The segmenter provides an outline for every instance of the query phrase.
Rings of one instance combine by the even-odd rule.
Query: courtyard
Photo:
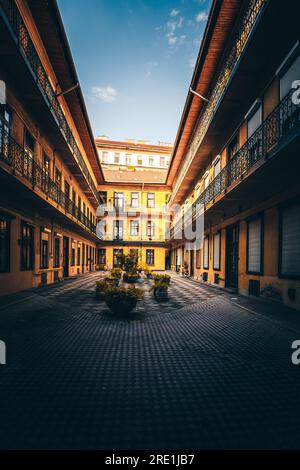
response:
[[[300,314],[276,304],[245,298],[172,274],[168,303],[157,303],[149,289],[150,281],[144,281],[145,300],[139,301],[136,311],[126,319],[115,318],[103,302],[95,299],[95,282],[100,273],[90,273],[49,287],[22,292],[2,299],[0,309],[0,337],[7,345],[7,364],[0,367],[0,448],[7,449],[234,449],[238,448],[273,449],[299,448],[300,424],[300,403],[299,398],[300,368],[291,363],[291,343],[300,337]]]

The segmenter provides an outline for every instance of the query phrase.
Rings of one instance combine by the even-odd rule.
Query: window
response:
[[[220,270],[220,265],[221,245],[221,235],[220,233],[216,233],[213,237],[213,269],[216,270]]]
[[[76,193],[73,188],[72,193],[72,213],[74,217],[76,214]]]
[[[147,236],[150,237],[154,237],[154,228],[155,230],[154,222],[152,221],[147,221]]]
[[[54,240],[54,266],[55,268],[60,267],[60,239],[59,237],[55,237]]]
[[[99,191],[99,196],[102,204],[105,205],[107,204],[107,191]]]
[[[75,256],[76,252],[75,247],[75,242],[72,242],[71,251],[71,266],[75,266]]]
[[[204,176],[204,191],[209,185],[210,181],[210,177],[209,172],[205,172],[207,173]]]
[[[104,163],[108,163],[108,152],[104,151],[102,153],[102,162]]]
[[[44,240],[41,240],[41,269],[48,269],[48,241]]]
[[[101,248],[99,249],[98,250],[98,257],[97,264],[100,265],[105,265],[106,263],[106,250],[105,248]]]
[[[290,66],[281,77],[280,80],[280,100],[282,100],[289,94],[292,89],[292,86],[293,82],[300,79],[300,56],[297,57],[297,58]]]
[[[33,159],[34,155],[35,145],[35,140],[28,130],[26,129],[25,128],[24,139],[24,147],[28,155],[30,155]]]
[[[114,156],[114,162],[115,164],[119,164],[120,162],[120,153],[115,153]]]
[[[123,249],[113,249],[113,266],[116,267],[121,267],[121,260],[120,258],[123,254]]]
[[[69,211],[70,205],[70,186],[66,180],[64,182],[65,201],[65,208],[68,212]]]
[[[83,204],[83,214],[86,215],[86,205],[84,201]]]
[[[11,157],[9,149],[10,144],[9,142],[9,138],[11,130],[12,113],[10,109],[6,106],[0,106],[0,153],[4,159],[10,159]]]
[[[204,269],[208,269],[209,267],[209,238],[208,236],[204,238],[203,249],[203,267]]]
[[[25,129],[24,138],[24,145],[25,153],[23,159],[23,174],[30,177],[32,174],[32,168],[34,157],[35,141],[34,139],[27,129]]]
[[[215,161],[214,165],[213,166],[214,178],[215,178],[217,177],[221,170],[221,160],[219,156]]]
[[[156,264],[154,262],[154,250],[152,249],[147,249],[146,252],[146,264],[148,265],[152,265]]]
[[[134,192],[135,193],[131,193],[131,207],[133,208],[137,208],[138,206],[138,193]]]
[[[130,235],[133,236],[138,236],[139,234],[139,222],[137,221],[130,221]]]
[[[150,208],[154,208],[155,206],[155,197],[154,193],[147,193],[147,207]]]
[[[231,160],[236,153],[238,152],[239,148],[239,137],[237,133],[234,138],[231,141],[227,148],[227,161]]]
[[[247,273],[254,274],[262,274],[263,267],[262,264],[262,218],[260,217],[253,220],[248,221],[247,228]]]
[[[2,273],[11,271],[10,270],[10,222],[4,219],[0,219],[0,272]]]
[[[125,164],[127,165],[131,165],[131,161],[132,155],[130,154],[126,154],[125,157]]]
[[[60,189],[61,187],[61,173],[56,166],[55,171],[55,180],[56,184]]]
[[[165,157],[160,157],[160,166],[163,167],[165,166]]]
[[[33,269],[34,265],[34,227],[25,222],[21,222],[21,228],[20,249],[20,257],[21,265],[20,267],[21,271],[28,271]]]
[[[120,192],[115,192],[114,195],[114,207],[116,208],[123,209],[124,203],[124,194]]]
[[[113,223],[114,227],[114,231],[113,236],[114,234],[114,240],[122,240],[123,238],[123,221],[121,220],[115,220]]]
[[[81,211],[82,203],[81,198],[82,197],[78,196],[78,210]]]
[[[149,165],[151,167],[153,167],[154,163],[154,159],[151,157],[149,157],[149,161],[148,159]]]
[[[296,204],[282,210],[280,216],[280,247],[279,272],[282,277],[295,278],[300,278],[300,204]]]
[[[250,118],[248,118],[247,126],[248,132],[248,138],[250,138],[256,131],[260,126],[262,122],[262,109],[261,105],[259,105],[255,112],[252,114]]]
[[[142,156],[138,156],[137,159],[137,164],[139,165],[143,165],[143,157]]]
[[[201,267],[201,260],[200,255],[201,251],[200,250],[196,250],[196,269],[200,269]]]
[[[77,265],[80,265],[81,261],[81,250],[80,245],[78,245],[77,250]]]
[[[41,180],[42,185],[42,189],[44,192],[48,192],[50,187],[50,158],[44,153],[43,152],[42,167],[43,171],[42,172],[42,182]]]
[[[260,103],[258,107],[254,112],[250,118],[248,118],[248,124],[247,122],[248,130],[248,144],[249,158],[250,164],[254,164],[262,155],[262,131],[261,127],[262,119],[262,108]]]

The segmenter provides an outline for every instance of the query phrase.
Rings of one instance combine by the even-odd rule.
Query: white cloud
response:
[[[118,93],[116,89],[109,85],[102,87],[97,86],[92,88],[92,92],[95,97],[107,103],[113,102],[116,101],[116,100]]]
[[[176,36],[170,35],[168,37],[168,44],[172,46],[176,44],[178,39]]]
[[[146,71],[146,77],[150,77],[155,69],[158,67],[158,62],[154,61],[149,61],[145,63]]]
[[[206,12],[202,11],[200,12],[196,15],[196,22],[200,23],[201,22],[205,22],[208,18],[208,16]]]
[[[196,62],[196,58],[193,54],[191,57],[190,55],[189,64],[190,68],[194,69]]]
[[[176,10],[174,7],[170,13],[170,16],[173,17],[177,16],[179,14],[179,10]]]

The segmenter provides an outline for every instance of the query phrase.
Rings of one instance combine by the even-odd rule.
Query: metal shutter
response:
[[[249,272],[258,273],[261,271],[261,219],[256,219],[256,220],[249,222],[248,229],[248,266],[247,268]]]
[[[284,209],[282,213],[282,229],[281,260],[281,274],[289,276],[300,276],[300,204],[292,207]]]
[[[220,233],[214,235],[214,240],[213,259],[213,268],[218,270],[219,268],[220,270]]]

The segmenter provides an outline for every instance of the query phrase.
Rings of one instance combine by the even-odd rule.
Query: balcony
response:
[[[0,14],[4,20],[12,37],[15,44],[20,51],[25,63],[34,79],[36,85],[52,115],[64,141],[67,145],[68,149],[80,170],[83,176],[84,180],[96,203],[100,203],[98,192],[73,134],[62,109],[56,94],[44,68],[40,60],[37,52],[14,0],[0,0]]]
[[[250,174],[254,173],[263,166],[266,161],[270,161],[279,151],[287,147],[294,139],[300,135],[300,105],[293,102],[292,97],[294,91],[291,91],[266,119],[256,131],[235,154],[229,162],[211,182],[192,205],[187,214],[171,227],[170,234],[170,239],[179,238],[184,228],[199,216],[199,207],[203,207],[205,213],[208,209],[218,201],[221,201],[231,190],[240,185]],[[287,167],[287,161],[276,170],[280,177],[280,171]]]
[[[38,165],[35,161],[9,134],[0,120],[0,161],[11,171],[13,175],[28,182],[33,190],[41,191],[45,197],[57,204],[61,209],[72,216],[89,231],[96,235],[96,227],[77,206],[73,203],[53,180],[49,176],[42,167]]]
[[[175,185],[173,189],[173,194],[176,194],[198,150],[204,139],[218,109],[233,76],[236,71],[239,62],[254,30],[258,20],[264,8],[269,0],[253,0],[249,5],[248,9],[245,11],[239,27],[233,39],[233,45],[218,76],[215,86],[209,98],[209,102],[206,107],[196,127],[193,138],[187,152],[185,160],[181,168]]]

